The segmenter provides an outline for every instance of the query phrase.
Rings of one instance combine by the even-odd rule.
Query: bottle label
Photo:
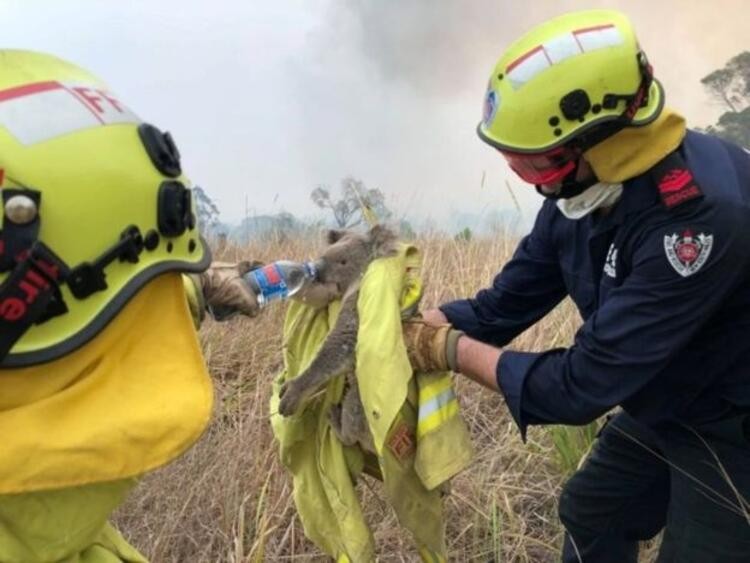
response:
[[[261,293],[263,302],[266,302],[278,299],[285,299],[288,295],[288,287],[285,280],[284,275],[278,265],[273,263],[250,272],[255,278]]]

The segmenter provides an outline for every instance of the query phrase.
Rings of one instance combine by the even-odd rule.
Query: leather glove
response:
[[[461,331],[455,330],[450,324],[432,325],[418,318],[402,322],[403,334],[409,360],[414,370],[418,372],[457,371],[456,352],[458,339],[465,334]]]
[[[243,261],[238,263],[218,262],[212,262],[208,269],[199,275],[199,282],[208,310],[216,320],[224,320],[239,313],[252,317],[256,316],[260,310],[254,293],[242,278],[244,274],[261,266],[262,262],[250,261]]]

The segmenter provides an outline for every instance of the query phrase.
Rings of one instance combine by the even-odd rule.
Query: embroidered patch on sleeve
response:
[[[658,186],[661,198],[664,204],[667,208],[671,208],[684,202],[702,195],[700,189],[695,182],[691,172],[687,169],[674,168],[664,174],[660,181]]]
[[[710,255],[713,244],[713,235],[702,232],[697,234],[688,228],[681,233],[674,233],[664,236],[664,246],[667,259],[676,272],[682,276],[687,277],[697,272],[706,262]]]
[[[667,209],[671,209],[691,200],[702,197],[702,190],[680,153],[675,151],[671,153],[653,167],[650,173],[655,183],[662,202]]]
[[[405,421],[399,420],[396,426],[392,430],[387,440],[387,447],[402,465],[416,450],[415,438]]]

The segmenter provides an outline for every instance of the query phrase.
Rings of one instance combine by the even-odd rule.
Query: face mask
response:
[[[613,184],[600,182],[593,185],[576,196],[565,199],[558,199],[557,206],[563,215],[569,219],[576,220],[581,219],[597,209],[604,208],[614,205],[621,197],[623,187],[622,184]]]

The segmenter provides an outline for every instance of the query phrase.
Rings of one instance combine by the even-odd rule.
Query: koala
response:
[[[329,245],[316,263],[318,267],[318,279],[309,290],[310,294],[319,297],[324,294],[331,301],[338,298],[342,300],[341,310],[335,325],[326,338],[320,350],[307,369],[297,377],[284,383],[280,391],[279,412],[286,417],[295,413],[303,402],[327,383],[333,377],[346,372],[346,386],[342,402],[332,408],[330,415],[332,425],[341,442],[347,445],[361,444],[363,448],[374,451],[372,440],[359,394],[355,372],[355,355],[359,323],[357,307],[360,280],[370,263],[376,259],[395,255],[397,251],[397,237],[390,229],[377,225],[365,234],[343,230],[332,230],[328,232],[327,239]]]

